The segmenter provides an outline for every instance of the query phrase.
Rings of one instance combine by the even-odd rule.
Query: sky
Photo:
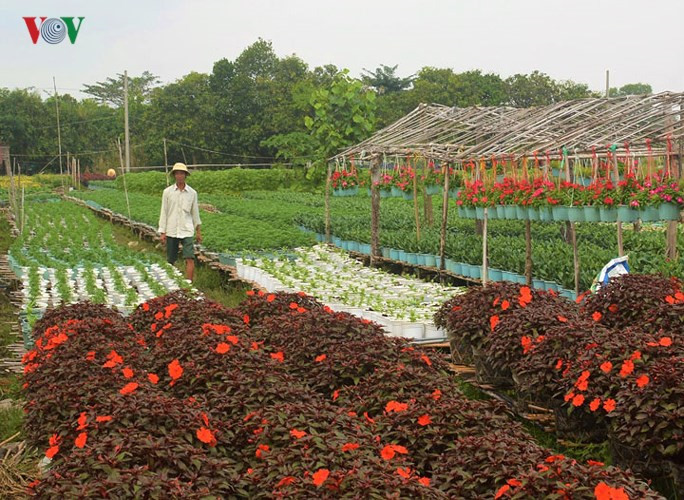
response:
[[[46,97],[55,77],[59,92],[81,97],[83,84],[93,83],[127,70],[130,76],[149,70],[166,84],[194,71],[210,73],[214,62],[222,58],[234,59],[259,37],[271,41],[278,56],[296,54],[312,67],[332,63],[358,77],[364,68],[373,70],[382,64],[397,65],[399,76],[411,75],[424,66],[447,67],[459,72],[476,69],[505,76],[539,70],[558,80],[571,80],[588,84],[592,90],[605,90],[605,70],[610,70],[611,88],[634,82],[650,83],[655,91],[684,91],[684,28],[684,1],[680,0],[429,0],[249,0],[114,0],[2,0],[0,7],[0,88],[34,87]],[[33,44],[23,16],[49,17],[85,16],[75,44],[65,41],[51,46],[41,38]]]

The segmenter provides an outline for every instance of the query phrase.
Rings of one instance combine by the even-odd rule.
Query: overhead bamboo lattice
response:
[[[684,93],[663,92],[655,95],[579,99],[531,108],[491,107],[454,108],[436,104],[422,104],[405,116],[367,139],[341,152],[330,159],[326,192],[326,240],[330,241],[330,219],[329,210],[330,178],[333,162],[338,165],[370,164],[372,186],[371,195],[371,262],[379,256],[379,223],[380,199],[377,187],[382,159],[388,157],[402,158],[408,163],[411,158],[423,157],[441,163],[444,173],[447,164],[466,171],[466,164],[477,177],[490,165],[495,174],[498,157],[512,167],[523,165],[523,174],[527,176],[527,158],[534,157],[534,167],[539,165],[538,156],[543,156],[546,176],[553,160],[560,160],[566,182],[572,179],[570,164],[592,161],[594,181],[598,177],[599,158],[603,158],[614,179],[619,180],[618,157],[622,158],[629,172],[632,164],[639,165],[639,159],[647,157],[648,175],[652,175],[653,157],[663,158],[663,173],[669,177],[684,178]],[[449,174],[444,176],[440,248],[440,268],[444,271],[445,259],[446,225],[448,209]],[[677,221],[668,222],[666,255],[670,259],[676,258]],[[530,221],[526,219],[526,280],[531,285],[532,275]],[[579,293],[579,261],[574,221],[570,226],[574,257],[575,293]],[[482,283],[487,282],[487,208],[484,207]],[[623,255],[622,222],[617,221],[618,255]],[[417,213],[417,191],[414,180],[413,196],[418,240],[420,235]]]
[[[404,117],[362,142],[339,153],[332,160],[354,159],[360,161],[376,154],[407,156],[416,154],[444,161],[456,162],[501,155],[530,156],[536,153],[548,153],[551,159],[560,159],[562,147],[577,157],[607,156],[609,146],[616,145],[611,152],[632,157],[678,155],[679,151],[673,151],[673,142],[684,139],[684,93],[663,92],[654,95],[613,98],[594,98],[573,100],[532,108],[484,107],[454,108],[434,104],[430,105],[422,104]]]

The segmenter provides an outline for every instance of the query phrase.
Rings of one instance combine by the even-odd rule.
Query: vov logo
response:
[[[71,44],[75,44],[84,17],[78,17],[78,26],[75,25],[74,17],[65,17],[55,18],[39,17],[40,21],[40,25],[37,24],[36,17],[23,17],[29,32],[33,44],[37,44],[40,35],[45,42],[52,44],[56,44],[60,43],[68,36]]]

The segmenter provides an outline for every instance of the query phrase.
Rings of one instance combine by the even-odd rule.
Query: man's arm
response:
[[[164,244],[166,240],[166,231],[167,219],[166,208],[167,210],[166,192],[164,192],[162,196],[161,210],[160,215],[158,232],[161,234],[161,240]]]
[[[192,211],[193,225],[195,228],[196,236],[196,240],[198,244],[202,242],[201,229],[201,222],[198,205],[198,198],[196,193],[194,199]]]

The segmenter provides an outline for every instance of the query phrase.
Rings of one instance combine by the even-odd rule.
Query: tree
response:
[[[652,88],[650,84],[640,83],[631,83],[624,85],[618,89],[616,88],[610,88],[609,93],[609,97],[619,97],[633,95],[648,95],[653,93]]]
[[[412,85],[414,79],[413,75],[403,78],[396,76],[397,65],[392,66],[382,65],[374,71],[370,71],[364,68],[365,75],[362,76],[362,81],[367,85],[375,89],[378,95],[388,94],[395,92],[399,92],[408,88]]]
[[[84,86],[83,92],[92,96],[99,102],[119,107],[123,105],[124,101],[124,74],[117,74],[116,78],[109,77],[104,81]],[[148,98],[152,89],[160,83],[159,78],[146,70],[138,77],[128,77],[128,85],[129,101],[148,102]]]
[[[320,160],[324,160],[334,155],[343,148],[359,142],[369,136],[374,129],[375,121],[375,93],[369,90],[365,90],[362,82],[349,77],[348,69],[337,74],[329,89],[322,88],[317,90],[311,97],[310,103],[314,116],[306,116],[305,121],[306,127],[310,130],[317,143],[317,153]]]

